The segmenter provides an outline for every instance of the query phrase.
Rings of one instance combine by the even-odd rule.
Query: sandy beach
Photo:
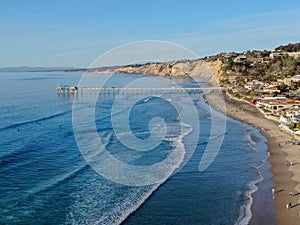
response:
[[[277,224],[281,225],[291,225],[300,224],[300,146],[294,145],[292,143],[292,136],[280,130],[277,123],[267,119],[253,106],[247,103],[230,98],[224,95],[224,97],[226,104],[226,109],[224,109],[220,103],[223,100],[219,93],[212,93],[205,95],[209,103],[213,108],[223,113],[232,118],[256,127],[268,140],[269,162],[272,164],[270,170],[273,175],[271,179],[275,184],[274,187],[264,184],[264,181],[258,184],[259,189],[254,195],[254,201],[252,205],[252,213],[253,215],[250,224],[276,224],[276,221],[272,220],[272,216],[268,215],[272,210],[270,208],[275,202],[275,211]],[[285,205],[291,203],[291,207],[287,209]],[[272,194],[272,187],[274,190],[274,194]],[[287,165],[287,163],[291,164],[293,165]]]

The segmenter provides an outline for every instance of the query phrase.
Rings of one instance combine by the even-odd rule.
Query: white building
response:
[[[276,51],[278,52],[274,52],[270,53],[269,57],[273,59],[273,58],[278,57],[284,56],[285,55],[289,55],[291,57],[296,58],[300,57],[300,52],[290,52]]]
[[[285,82],[283,83],[287,85],[290,86],[295,83],[300,82],[300,75],[296,75],[290,78],[284,78],[283,82]]]
[[[264,97],[266,98],[262,98],[257,101],[256,106],[264,112],[265,114],[270,115],[281,116],[284,112],[293,107],[297,108],[298,106],[300,109],[300,102],[297,102],[292,100],[285,97]]]

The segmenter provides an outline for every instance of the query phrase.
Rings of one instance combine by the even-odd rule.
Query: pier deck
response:
[[[221,90],[224,88],[218,87],[191,87],[187,88],[181,87],[153,87],[145,88],[121,87],[123,88],[117,87],[105,87],[99,88],[85,87],[81,87],[65,85],[61,85],[56,88],[57,94],[67,94],[90,93],[99,93],[99,95],[116,95],[120,94],[124,95],[129,94],[127,95],[134,94],[182,94],[186,93],[191,94],[199,94],[204,92],[208,92],[212,90]]]

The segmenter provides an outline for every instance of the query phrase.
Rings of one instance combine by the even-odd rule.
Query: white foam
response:
[[[246,138],[250,143],[250,144],[254,146],[255,144],[256,146],[256,143],[252,138],[251,134],[249,133],[247,133]]]
[[[94,213],[90,212],[96,208],[88,209],[98,203],[93,203],[93,196],[90,197],[91,193],[84,191],[78,197],[77,195],[77,200],[71,208],[70,212],[67,216],[66,224],[99,224],[103,225],[114,224],[121,224],[126,218],[140,207],[152,194],[158,187],[162,184],[180,167],[185,155],[185,147],[183,143],[183,138],[187,135],[192,131],[192,127],[190,125],[182,123],[182,133],[179,137],[175,138],[169,138],[176,146],[175,148],[180,150],[176,156],[178,163],[173,164],[175,167],[170,169],[169,174],[168,172],[164,178],[159,184],[140,187],[135,187],[131,188],[136,192],[127,193],[125,198],[118,200],[118,204],[114,207],[109,209],[101,215]],[[101,195],[101,189],[93,186],[88,188],[92,188],[96,191],[91,195]],[[97,219],[93,217],[98,216]]]
[[[166,176],[164,181],[161,183],[153,186],[148,193],[147,193],[138,201],[136,203],[133,207],[130,208],[126,211],[123,214],[115,224],[121,224],[128,216],[139,208],[151,195],[157,188],[167,180],[170,176]],[[183,131],[181,135],[177,138],[177,143],[176,148],[178,148],[182,149],[182,153],[186,152],[185,151],[183,142],[183,138],[187,135],[192,131],[192,127],[190,125],[183,123],[181,123],[181,126],[186,128],[181,130],[183,130]],[[181,163],[182,162],[184,158],[184,154],[182,154],[180,158]],[[180,167],[178,166],[179,167],[174,167],[172,173],[177,169]]]
[[[253,203],[253,199],[252,194],[256,192],[258,189],[256,184],[262,181],[263,179],[263,177],[262,176],[258,176],[260,177],[256,180],[249,182],[249,184],[248,184],[250,189],[246,194],[246,195],[248,198],[248,199],[247,203],[243,206],[241,208],[241,212],[238,221],[235,223],[238,225],[244,225],[249,223],[251,218],[252,218],[252,214],[251,207]]]
[[[242,225],[249,224],[250,221],[252,217],[252,213],[251,208],[253,203],[253,199],[252,195],[258,190],[257,184],[262,181],[263,181],[263,177],[261,173],[260,168],[264,163],[263,161],[262,164],[260,166],[256,167],[257,170],[259,175],[257,179],[255,180],[250,181],[248,184],[249,189],[246,193],[246,197],[248,198],[248,201],[241,207],[240,212],[239,218],[235,224],[238,225]]]

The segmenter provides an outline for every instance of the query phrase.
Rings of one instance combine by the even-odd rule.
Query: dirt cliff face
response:
[[[215,83],[214,84],[218,85],[220,84],[220,80],[224,79],[223,78],[223,74],[222,67],[223,63],[219,60],[215,60],[217,61],[212,61],[206,62],[206,65],[209,69],[213,75],[213,80],[211,81]]]
[[[164,76],[190,76],[196,80],[196,81],[200,81],[204,79],[215,84],[218,84],[222,74],[221,69],[222,64],[220,60],[212,61],[205,61],[200,59],[198,60],[191,60],[171,62],[159,63],[154,63],[142,65],[133,65],[123,67],[116,69],[115,73],[139,74],[149,75]]]

